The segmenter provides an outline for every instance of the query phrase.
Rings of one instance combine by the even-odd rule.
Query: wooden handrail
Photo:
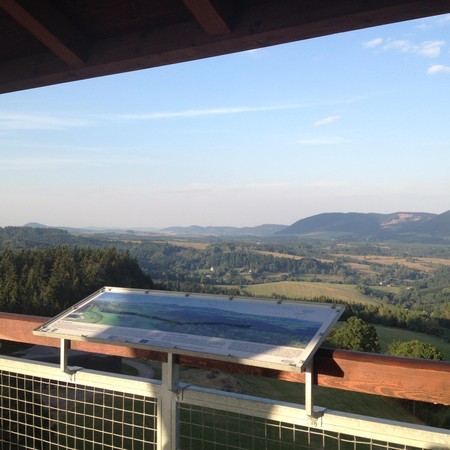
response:
[[[320,348],[314,358],[314,383],[319,386],[398,398],[450,405],[450,362],[443,362],[340,350],[326,349]],[[4,313],[0,313],[0,340],[54,347],[59,347],[60,340],[33,335],[32,330],[50,319],[44,317]],[[256,367],[202,358],[178,355],[178,364],[207,369],[216,369],[228,372],[274,378],[286,381],[304,383],[304,374]],[[75,350],[134,358],[162,361],[167,361],[167,353],[131,348],[118,345],[102,344],[80,341],[71,341],[71,348]]]

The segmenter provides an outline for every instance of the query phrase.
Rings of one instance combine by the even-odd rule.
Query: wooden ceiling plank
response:
[[[84,64],[83,48],[85,48],[85,40],[81,33],[77,32],[68,38],[67,34],[74,29],[72,25],[69,26],[66,18],[50,7],[48,3],[44,1],[35,2],[35,7],[36,11],[32,11],[21,4],[16,0],[0,0],[0,7],[5,11],[68,66],[72,68],[77,68]],[[35,14],[39,11],[45,13],[45,22]],[[61,33],[55,31],[64,29],[64,39]],[[67,43],[71,41],[71,45]]]
[[[297,0],[279,0],[254,5],[238,11],[231,33],[223,36],[210,36],[203,31],[195,20],[155,28],[100,40],[93,45],[85,65],[74,69],[69,68],[49,52],[0,63],[0,93],[13,91],[154,67],[199,59],[305,39],[405,20],[415,19],[450,12],[450,0],[431,2],[427,0],[374,0],[370,2],[363,0],[342,0],[338,2],[327,0],[319,0],[306,4]]]
[[[216,36],[225,35],[231,33],[231,29],[228,25],[223,15],[219,13],[218,9],[214,6],[210,0],[183,0],[185,5],[193,15],[196,20],[207,34],[211,36]]]

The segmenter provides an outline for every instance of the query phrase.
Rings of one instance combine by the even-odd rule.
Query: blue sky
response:
[[[93,226],[154,227],[200,225],[252,226],[267,223],[290,224],[302,218],[324,212],[371,212],[422,211],[438,213],[450,210],[450,14],[187,63],[2,95],[0,99],[0,226],[21,225],[34,220],[52,226]]]

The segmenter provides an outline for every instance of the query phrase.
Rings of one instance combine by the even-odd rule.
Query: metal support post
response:
[[[175,450],[177,446],[178,433],[177,402],[179,367],[176,361],[176,356],[169,352],[167,363],[162,363],[162,373],[161,396],[158,406],[158,427],[159,433],[157,450]]]
[[[68,351],[70,348],[70,341],[66,339],[61,339],[60,352],[60,367],[62,371],[68,374],[72,373],[68,366]]]
[[[68,364],[68,351],[70,348],[70,341],[66,339],[62,338],[61,340],[60,349],[60,370],[69,375],[73,375],[76,372],[81,369],[81,367],[75,366],[69,367]]]
[[[313,402],[313,380],[314,374],[313,365],[313,361],[311,358],[311,362],[305,367],[305,410],[307,415],[309,419],[310,424],[314,427],[318,425],[318,420],[323,414],[323,410],[315,409]]]

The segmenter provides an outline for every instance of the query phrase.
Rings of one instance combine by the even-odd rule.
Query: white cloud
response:
[[[96,121],[126,120],[156,120],[186,118],[192,118],[210,116],[240,114],[258,112],[265,112],[291,110],[321,106],[329,106],[345,104],[349,104],[366,100],[368,96],[355,96],[353,97],[312,101],[308,102],[290,103],[287,102],[274,105],[252,106],[238,106],[222,107],[202,109],[193,109],[178,111],[164,111],[133,113],[107,114],[92,116]]]
[[[426,41],[421,44],[416,52],[420,55],[428,57],[436,57],[440,56],[441,48],[445,45],[445,41]]]
[[[432,65],[428,70],[428,74],[432,75],[437,74],[443,73],[446,74],[450,74],[450,66],[441,65],[439,64],[435,64],[437,65]]]
[[[248,55],[254,58],[260,58],[264,55],[265,51],[262,49],[249,49],[251,50],[247,50],[240,53],[243,55]]]
[[[445,45],[445,41],[438,40],[430,41],[425,41],[419,44],[416,44],[408,40],[391,40],[384,45],[383,48],[386,51],[394,50],[398,51],[402,53],[410,53],[422,56],[434,58],[440,56],[441,50],[444,45]]]
[[[341,117],[338,115],[334,115],[316,121],[315,123],[314,121],[314,125],[319,126],[328,125],[336,121],[340,120]]]
[[[78,118],[66,118],[52,115],[34,114],[33,115],[10,113],[0,113],[0,130],[31,130],[35,129],[48,130],[61,130],[72,127],[81,127],[89,125],[86,120]]]
[[[425,18],[422,19],[422,22],[415,28],[422,30],[426,30],[435,28],[440,27],[444,27],[450,24],[450,14],[446,14],[444,15],[436,16]]]
[[[404,53],[408,52],[412,52],[414,47],[412,43],[410,41],[404,40],[393,40],[384,45],[384,50],[393,50],[391,49],[397,50]]]
[[[379,45],[383,42],[383,39],[381,38],[376,38],[369,41],[363,43],[363,47],[366,48],[371,48],[375,47]]]
[[[336,145],[350,142],[349,140],[341,137],[318,137],[316,138],[307,138],[296,141],[296,144],[303,146],[313,146],[332,145]]]
[[[293,105],[285,105],[263,106],[254,107],[248,106],[229,107],[205,109],[197,109],[181,111],[145,113],[139,114],[125,114],[117,115],[116,118],[123,120],[153,120],[179,118],[189,118],[205,116],[220,115],[237,114],[253,112],[262,112],[275,111],[300,108],[306,105],[295,104]]]

